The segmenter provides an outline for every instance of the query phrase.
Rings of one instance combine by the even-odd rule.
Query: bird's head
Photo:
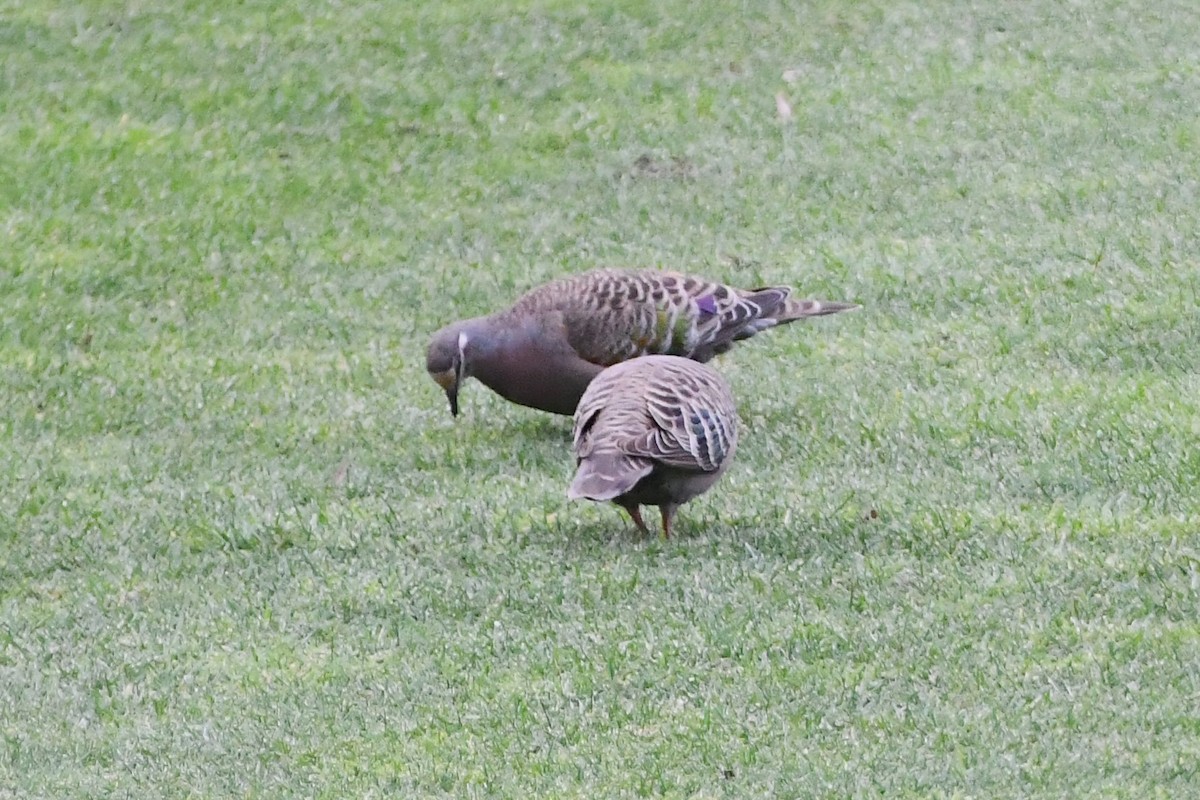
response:
[[[470,376],[467,350],[469,335],[463,323],[454,323],[441,329],[434,334],[428,346],[426,368],[432,378],[444,391],[449,402],[452,415],[456,417],[458,413],[458,394],[461,384]]]

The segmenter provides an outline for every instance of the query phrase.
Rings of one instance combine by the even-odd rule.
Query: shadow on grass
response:
[[[531,440],[551,442],[561,442],[569,449],[572,441],[571,434],[571,418],[560,416],[542,415],[537,417],[522,420],[503,426],[504,433],[514,437],[514,441],[524,440]]]
[[[542,530],[548,542],[558,536],[563,543],[581,543],[593,547],[636,545],[662,540],[661,532],[652,527],[650,536],[641,533],[621,510],[614,506],[610,509],[604,509],[603,519],[584,519],[583,515],[566,525],[548,526]]]
[[[604,519],[580,519],[574,524],[547,527],[542,530],[547,540],[562,536],[562,541],[607,547],[627,547],[631,550],[656,551],[675,548],[692,550],[709,547],[727,552],[730,548],[745,549],[747,553],[789,559],[808,559],[818,556],[839,559],[854,553],[863,553],[880,547],[885,537],[886,529],[875,520],[832,517],[828,514],[792,515],[785,521],[782,514],[759,514],[729,517],[708,511],[688,516],[681,512],[675,519],[671,539],[664,538],[657,513],[651,506],[643,509],[643,516],[650,530],[648,534],[640,532],[623,512],[613,506],[609,517],[607,508]]]

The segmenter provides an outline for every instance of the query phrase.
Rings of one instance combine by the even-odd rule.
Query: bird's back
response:
[[[681,469],[703,472],[718,471],[733,454],[737,439],[737,414],[731,391],[722,377],[711,368],[697,362],[673,356],[646,356],[608,368],[593,380],[581,399],[574,418],[573,438],[576,456],[583,459],[595,452],[611,451]]]
[[[770,287],[754,290],[742,290],[679,273],[650,270],[637,271],[602,269],[574,275],[540,286],[518,299],[511,311],[519,316],[561,312],[571,347],[585,360],[606,366],[649,354],[674,355],[705,362],[733,344],[779,322],[774,315],[786,306],[790,292],[787,287]]]

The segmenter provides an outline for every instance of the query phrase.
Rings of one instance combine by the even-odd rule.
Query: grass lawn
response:
[[[275,798],[414,797],[1186,797],[1200,786],[1200,282],[1200,6],[1192,2],[634,2],[215,2],[0,2],[0,797]],[[679,512],[677,540],[640,537],[615,506],[567,502],[569,421],[505,403],[476,382],[465,386],[458,421],[423,368],[427,336],[446,322],[491,311],[543,280],[600,265],[667,266],[747,286],[787,282],[814,296],[863,303],[862,311],[769,332],[716,361],[738,396],[743,425],[738,458],[720,485]]]

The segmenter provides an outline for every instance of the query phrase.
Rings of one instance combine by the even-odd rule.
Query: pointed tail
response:
[[[798,299],[788,298],[780,307],[779,311],[774,315],[777,324],[782,324],[809,317],[829,315],[861,308],[858,304],[853,303],[812,299]]]

